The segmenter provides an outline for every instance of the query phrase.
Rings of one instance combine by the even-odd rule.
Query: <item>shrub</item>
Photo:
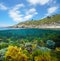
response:
[[[56,51],[60,51],[60,47],[56,47]]]
[[[41,55],[33,57],[35,58],[33,59],[36,61],[58,61],[56,57],[52,57],[49,52],[47,54],[47,52]]]
[[[16,47],[12,46],[10,46],[9,45],[8,50],[5,55],[5,60],[8,61],[28,61],[28,57],[24,54],[23,53],[21,49],[22,48],[19,48],[15,46]]]
[[[8,47],[8,43],[2,42],[0,44],[0,49]]]

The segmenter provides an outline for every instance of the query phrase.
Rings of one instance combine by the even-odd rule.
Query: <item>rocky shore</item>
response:
[[[12,26],[12,28],[60,28],[60,26],[58,25],[15,25],[17,26]]]

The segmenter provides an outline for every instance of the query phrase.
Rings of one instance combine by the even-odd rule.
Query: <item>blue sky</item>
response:
[[[44,18],[50,15],[56,14],[60,14],[60,0],[0,0],[0,27],[6,26],[10,26],[16,24],[20,22],[28,21],[32,19],[36,20]]]

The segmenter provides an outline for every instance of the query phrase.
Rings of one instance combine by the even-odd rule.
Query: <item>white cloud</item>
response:
[[[27,10],[25,14],[26,14],[24,17],[25,20],[28,20],[34,16],[38,14],[35,8],[30,8],[32,9]]]
[[[43,18],[40,19],[42,19],[46,17],[51,15],[56,12],[59,7],[58,6],[54,6],[52,7],[51,7],[47,9],[47,13],[45,14]]]
[[[34,8],[29,9],[26,13],[27,14],[32,14],[36,13],[36,9]]]
[[[46,15],[49,15],[55,12],[56,12],[56,11],[58,8],[58,6],[56,6],[48,8],[48,11]]]
[[[7,10],[8,9],[4,4],[0,3],[0,9],[3,10]]]
[[[26,11],[26,16],[23,18],[26,20],[28,20],[34,16],[38,14],[35,8],[32,8]]]
[[[9,11],[9,15],[13,20],[17,22],[23,19],[21,17],[23,16],[18,9],[24,7],[24,4],[17,4],[16,6]]]
[[[33,17],[33,15],[27,15],[23,18],[26,20],[27,20]]]
[[[43,5],[47,4],[49,1],[50,0],[27,0],[28,3],[29,1],[29,3],[34,5],[38,4]]]
[[[50,0],[48,4],[49,6],[53,6],[57,5],[57,0]]]
[[[25,7],[24,4],[19,4],[14,7],[9,11],[9,15],[14,21],[19,22],[25,21],[30,19],[37,14],[36,9],[34,8],[28,9],[25,11]],[[22,13],[21,10],[23,10],[24,10]],[[22,8],[23,8],[24,9],[22,9]]]
[[[12,9],[15,10],[19,10],[17,9],[21,8],[26,6],[23,4],[18,4]]]
[[[48,0],[39,0],[40,4],[40,5],[44,5],[48,3],[50,1]]]
[[[19,21],[23,19],[21,19],[22,14],[21,16],[19,11],[10,10],[9,13],[10,17],[15,21]]]
[[[28,0],[26,1],[34,5],[37,4],[38,4],[39,0]]]

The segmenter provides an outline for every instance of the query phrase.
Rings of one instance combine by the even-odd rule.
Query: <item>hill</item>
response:
[[[39,20],[32,20],[24,22],[22,22],[18,24],[13,26],[15,28],[60,28],[60,14],[55,14],[57,15],[47,16],[46,18]]]

